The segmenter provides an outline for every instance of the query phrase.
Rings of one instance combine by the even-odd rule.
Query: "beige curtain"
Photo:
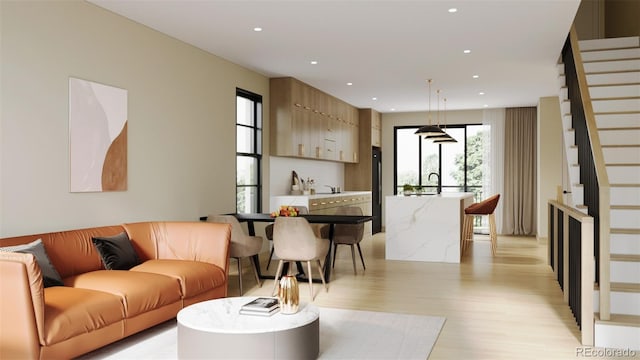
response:
[[[520,108],[507,108],[505,114],[505,144],[504,149],[505,153],[503,211],[503,233],[515,235],[535,235],[536,229],[536,122],[537,116],[535,107],[524,107]]]

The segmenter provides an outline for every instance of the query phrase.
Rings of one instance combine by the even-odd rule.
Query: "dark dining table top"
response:
[[[309,214],[299,214],[298,217],[303,217],[310,223],[319,223],[342,224],[358,224],[373,220],[373,216],[365,215],[331,215]],[[276,218],[267,213],[234,213],[233,215],[241,222],[247,221],[256,222],[274,222]]]

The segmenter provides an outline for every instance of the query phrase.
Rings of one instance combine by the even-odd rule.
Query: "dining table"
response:
[[[310,223],[329,224],[329,237],[327,240],[330,244],[324,263],[324,275],[326,283],[330,281],[332,265],[333,237],[335,225],[342,224],[359,224],[374,220],[373,216],[365,215],[336,215],[314,214],[300,214],[296,216],[305,218]],[[229,215],[235,216],[239,222],[246,222],[249,235],[255,236],[255,222],[274,222],[276,218],[267,213],[233,213]],[[274,279],[274,276],[263,274],[259,265],[259,257],[256,255],[254,259],[257,265],[258,276],[263,279]],[[298,278],[302,281],[307,281],[302,274],[304,274],[302,265],[298,261],[297,265],[299,273]],[[320,279],[313,278],[313,282],[320,282]]]

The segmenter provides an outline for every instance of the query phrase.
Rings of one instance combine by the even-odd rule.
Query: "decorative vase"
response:
[[[278,292],[278,297],[281,314],[293,314],[297,312],[299,308],[299,289],[297,280],[294,275],[285,275],[280,279],[279,283]]]

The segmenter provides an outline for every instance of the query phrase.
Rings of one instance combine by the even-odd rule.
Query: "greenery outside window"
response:
[[[261,213],[262,183],[262,170],[261,166],[262,154],[262,96],[237,88],[236,93],[236,213]]]

